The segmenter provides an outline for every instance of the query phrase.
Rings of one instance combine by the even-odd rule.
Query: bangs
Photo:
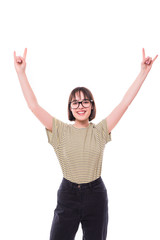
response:
[[[90,96],[87,91],[84,90],[86,89],[82,89],[81,88],[77,89],[74,89],[76,90],[72,92],[71,96],[71,100],[77,99],[76,98],[76,93],[80,98],[80,93],[82,92],[84,96],[84,99],[88,98],[89,100],[90,98]]]

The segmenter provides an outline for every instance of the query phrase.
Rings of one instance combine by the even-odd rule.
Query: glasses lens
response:
[[[77,101],[73,101],[72,103],[71,101],[71,108],[77,108],[78,106],[78,102]]]
[[[83,107],[87,107],[86,108],[90,106],[90,101],[88,100],[83,100],[82,103]]]

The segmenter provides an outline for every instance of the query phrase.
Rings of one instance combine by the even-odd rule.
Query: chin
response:
[[[89,120],[90,113],[88,116],[80,116],[76,114],[75,115],[74,117],[76,120],[83,121]]]
[[[88,118],[84,117],[86,118],[81,117],[77,117],[79,118],[75,118],[80,121],[84,121],[89,120],[89,116]]]

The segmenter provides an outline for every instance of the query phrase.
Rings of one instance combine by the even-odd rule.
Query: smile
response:
[[[85,111],[81,111],[77,112],[79,115],[84,115],[85,113]]]

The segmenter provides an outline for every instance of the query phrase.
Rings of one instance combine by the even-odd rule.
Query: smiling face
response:
[[[88,123],[89,117],[91,113],[91,109],[93,108],[91,104],[90,105],[90,106],[86,108],[82,106],[82,105],[81,103],[77,109],[74,109],[70,107],[70,109],[72,113],[75,118],[75,122],[79,123],[83,123],[84,124]],[[80,97],[78,93],[78,91],[75,95],[76,98],[71,100],[74,101],[72,100],[83,101],[81,100],[86,99],[86,96],[85,98],[83,92],[80,92]],[[83,112],[85,113],[80,113]]]

